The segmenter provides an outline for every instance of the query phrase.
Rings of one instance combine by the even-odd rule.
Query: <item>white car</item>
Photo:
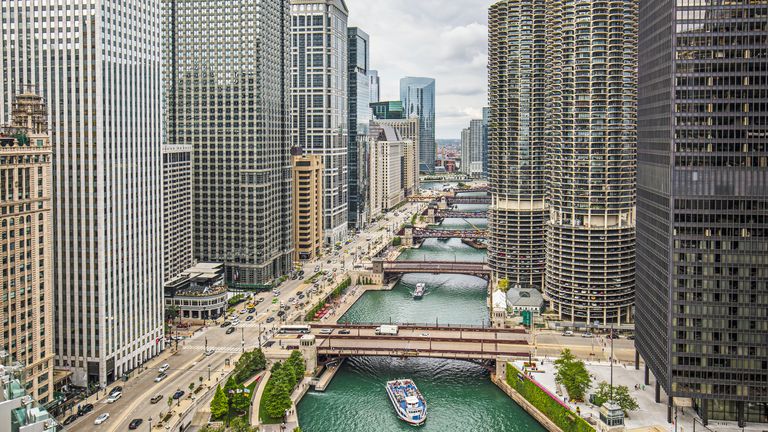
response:
[[[204,355],[207,356],[213,355],[216,352],[213,350],[209,350],[205,352]]]
[[[107,400],[107,403],[113,403],[120,399],[122,395],[122,392],[116,392],[112,394],[111,394]]]
[[[101,414],[95,419],[94,424],[96,425],[100,425],[104,423],[109,417],[110,416],[109,413],[105,413]]]
[[[167,371],[170,367],[169,364],[166,363],[162,365],[161,366],[159,369],[159,373],[163,373]]]
[[[158,383],[159,382],[160,382],[166,378],[167,378],[167,374],[163,373],[161,373],[155,378],[154,382]]]

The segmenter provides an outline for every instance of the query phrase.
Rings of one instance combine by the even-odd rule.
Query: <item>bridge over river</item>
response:
[[[451,262],[417,261],[386,261],[376,258],[373,262],[373,273],[383,273],[385,277],[389,275],[411,273],[433,273],[456,274],[464,274],[487,278],[490,276],[491,270],[487,263],[483,262]]]
[[[524,330],[466,326],[398,325],[399,330],[397,335],[375,335],[375,325],[320,324],[313,326],[312,333],[316,336],[317,355],[337,356],[377,356],[422,357],[474,360],[494,360],[498,357],[527,357],[530,351],[529,336]],[[322,329],[333,329],[332,334],[322,334]],[[339,331],[344,331],[349,334],[343,334]]]

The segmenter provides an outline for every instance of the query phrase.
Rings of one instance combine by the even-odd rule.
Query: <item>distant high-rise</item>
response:
[[[461,161],[460,172],[469,175],[471,163],[471,134],[469,128],[464,128],[461,132],[461,144],[460,142]]]
[[[72,372],[71,380],[76,386],[97,385],[104,386],[149,360],[163,349],[163,304],[162,147],[163,139],[161,71],[161,1],[73,0],[63,2],[7,0],[1,3],[3,41],[2,46],[2,73],[4,85],[0,88],[0,118],[7,120],[15,90],[32,84],[48,102],[50,136],[53,154],[53,232],[54,336],[55,366]]]
[[[170,0],[165,3],[165,46],[169,49],[164,64],[166,91],[166,120],[170,145],[192,145],[193,176],[193,219],[194,257],[201,262],[221,262],[225,264],[225,278],[230,285],[260,286],[292,270],[290,125],[289,118],[289,22],[288,0],[269,1],[258,4],[244,0],[233,0],[231,7],[223,8],[217,0]]]
[[[546,114],[545,109],[545,0],[524,1],[520,0],[503,0],[491,6],[489,14],[489,93],[488,164],[489,182],[492,201],[489,211],[489,260],[495,276],[525,287],[543,288],[545,269],[547,202],[547,179],[545,125]]]
[[[482,111],[483,113],[482,121],[483,133],[483,137],[481,149],[482,157],[482,177],[487,179],[489,170],[488,165],[488,157],[489,145],[488,136],[490,120],[490,107],[484,107]]]
[[[391,127],[398,135],[400,139],[410,141],[413,145],[413,153],[409,150],[405,153],[406,157],[413,158],[413,161],[407,161],[404,163],[405,171],[404,170],[405,195],[410,196],[416,194],[419,190],[420,185],[419,176],[418,161],[419,154],[420,138],[419,131],[420,133],[419,123],[417,118],[402,118],[400,119],[377,119],[372,122],[373,126],[386,128]],[[378,138],[378,133],[374,133],[373,136]]]
[[[378,71],[374,70],[369,70],[368,73],[369,82],[370,98],[370,103],[380,102],[380,78],[378,74]]]
[[[468,153],[466,158],[462,154],[462,167],[466,159],[467,164],[467,169],[466,174],[476,178],[479,178],[483,176],[483,150],[484,132],[483,121],[478,119],[479,120],[471,120],[468,130]]]
[[[292,177],[293,185],[293,224],[294,228],[293,237],[295,250],[293,259],[297,262],[317,259],[322,252],[323,240],[323,228],[322,193],[323,173],[322,158],[317,155],[294,155]]]
[[[380,102],[371,103],[374,119],[380,120],[393,119],[404,119],[405,117],[403,105],[401,101],[382,101]]]
[[[348,222],[350,227],[359,228],[363,224],[365,205],[361,200],[366,194],[362,194],[359,185],[359,165],[358,167],[359,146],[364,145],[368,135],[368,125],[373,116],[370,105],[370,85],[368,73],[369,63],[369,36],[359,28],[351,27],[348,30],[348,133],[348,179],[349,183],[348,196]]]
[[[167,282],[194,265],[193,248],[192,193],[193,176],[192,171],[192,157],[193,147],[189,145],[164,145],[163,150],[163,177],[164,249],[164,282]]]
[[[416,149],[412,141],[402,136],[398,130],[388,125],[384,125],[373,122],[371,126],[371,134],[373,138],[370,154],[370,191],[371,217],[375,218],[403,202],[407,196],[407,189],[413,189],[413,175],[416,171]]]
[[[406,118],[418,117],[420,132],[419,154],[420,164],[419,170],[423,172],[434,172],[436,156],[435,125],[435,80],[431,78],[411,77],[405,77],[400,80],[400,99],[403,103]]]
[[[672,2],[665,0],[644,0],[640,4],[638,131],[638,170],[636,346],[656,380],[668,397],[668,421],[672,421],[672,400],[689,402],[707,425],[710,420],[731,420],[743,428],[746,422],[768,422],[768,214],[768,1],[732,2]]]
[[[343,0],[290,0],[292,25],[292,76],[293,84],[291,88],[292,136],[293,146],[301,148],[305,154],[322,155],[325,172],[324,185],[324,226],[326,243],[331,245],[343,240],[347,236],[348,224],[348,111],[348,42],[348,10]]]
[[[53,401],[53,365],[54,361],[53,336],[54,309],[53,300],[52,173],[52,149],[48,134],[48,114],[44,100],[31,92],[15,95],[9,127],[0,129],[0,202],[3,206],[0,227],[0,249],[2,253],[3,295],[0,301],[0,310],[4,319],[0,323],[0,351],[11,356],[9,360],[25,365],[24,385],[31,396],[43,404]]]
[[[632,321],[635,285],[635,188],[636,166],[637,24],[637,0],[620,0],[604,3],[575,0],[549,0],[547,4],[546,87],[549,193],[549,214],[547,238],[547,272],[545,280],[545,295],[560,319],[606,323]]]

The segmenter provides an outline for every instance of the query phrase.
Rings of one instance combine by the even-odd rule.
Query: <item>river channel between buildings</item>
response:
[[[428,405],[428,421],[419,429],[424,431],[491,432],[536,432],[545,430],[491,382],[487,369],[470,362],[441,359],[376,357],[348,358],[324,393],[310,391],[298,405],[299,422],[304,432],[374,432],[407,431],[415,429],[397,419],[384,389],[385,381],[400,378],[412,378],[423,393]],[[354,323],[378,322],[487,325],[489,321],[486,298],[487,281],[466,275],[426,274],[405,274],[391,291],[368,291],[338,321]],[[428,239],[417,249],[407,249],[398,260],[482,261],[486,259],[486,251],[473,248],[452,237],[448,240]],[[443,224],[444,229],[486,229],[487,219],[446,219]],[[427,291],[422,300],[412,300],[411,293],[418,282],[426,283]],[[458,211],[484,211],[486,206],[460,205]]]

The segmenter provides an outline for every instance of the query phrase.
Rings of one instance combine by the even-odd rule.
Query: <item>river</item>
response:
[[[298,405],[299,419],[303,432],[382,432],[415,430],[396,417],[384,389],[385,381],[400,378],[413,378],[425,396],[429,408],[428,421],[419,430],[427,431],[488,432],[537,432],[545,430],[491,382],[487,369],[470,362],[439,359],[402,359],[386,357],[361,357],[348,359],[325,392],[309,392]],[[462,324],[488,324],[488,312],[486,300],[487,282],[482,279],[465,275],[421,274],[406,274],[391,291],[368,291],[339,321],[358,323],[370,322]],[[463,244],[459,238],[446,240],[428,239],[417,249],[407,249],[398,260],[485,261],[487,252]],[[443,229],[486,228],[487,219],[473,219],[468,223],[461,219],[445,219]],[[411,293],[417,282],[426,282],[427,290],[423,300],[416,301],[411,298]],[[486,206],[460,205],[460,211],[482,211]]]

